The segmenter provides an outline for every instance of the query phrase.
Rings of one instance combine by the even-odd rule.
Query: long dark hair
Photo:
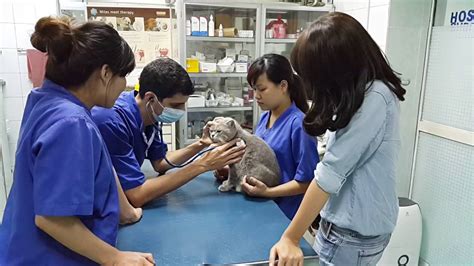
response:
[[[88,22],[78,27],[72,27],[67,20],[50,17],[43,17],[35,24],[35,31],[32,35],[30,40],[33,46],[37,49],[48,54],[45,77],[50,80],[64,87],[78,86],[83,84],[91,75],[96,70],[100,68],[104,65],[108,65],[114,75],[125,76],[133,70],[135,66],[134,54],[129,46],[121,36],[110,26],[104,23],[94,22]]]
[[[291,65],[286,57],[276,54],[265,54],[254,61],[251,65],[248,71],[247,80],[250,86],[254,86],[258,79],[262,74],[266,74],[268,79],[273,83],[278,84],[285,80],[288,82],[288,90],[290,98],[300,110],[306,113],[309,108],[307,101],[307,96],[300,78],[295,74]]]
[[[403,101],[406,90],[402,88],[400,79],[391,68],[381,50],[360,23],[350,16],[343,13],[333,12],[319,18],[306,30],[302,34],[297,41],[291,55],[291,61],[296,71],[300,75],[313,103],[303,122],[305,130],[311,135],[316,136],[324,134],[327,129],[333,131],[346,127],[363,102],[366,91],[374,80],[380,80],[386,84],[399,100]]]

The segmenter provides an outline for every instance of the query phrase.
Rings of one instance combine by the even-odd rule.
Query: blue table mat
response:
[[[142,220],[136,224],[119,228],[117,247],[124,251],[136,251],[152,253],[158,265],[185,265],[242,263],[268,260],[270,248],[277,242],[288,225],[290,221],[272,200],[246,197],[242,194],[233,192],[222,193],[217,190],[218,185],[211,173],[204,173],[177,190],[152,202],[144,207],[144,212]],[[317,255],[306,241],[302,239],[301,246],[305,256],[312,256]]]

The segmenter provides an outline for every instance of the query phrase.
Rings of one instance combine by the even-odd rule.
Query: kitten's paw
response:
[[[246,145],[244,140],[239,140],[241,141],[236,142],[236,146],[239,147],[243,146],[244,148]]]
[[[231,190],[233,188],[230,186],[228,186],[224,184],[223,184],[219,186],[218,189],[220,192],[227,192]]]
[[[237,193],[238,191],[239,193],[242,192],[242,188],[241,185],[237,185],[235,189]]]

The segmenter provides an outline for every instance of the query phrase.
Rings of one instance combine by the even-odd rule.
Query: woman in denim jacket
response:
[[[405,89],[402,88],[400,80],[389,65],[381,50],[363,27],[354,18],[342,13],[334,12],[319,18],[300,36],[292,52],[291,60],[296,72],[300,75],[313,103],[311,109],[307,112],[303,122],[305,130],[312,136],[319,136],[330,130],[325,156],[316,168],[314,178],[293,220],[280,239],[270,252],[270,262],[271,266],[278,258],[278,265],[302,265],[303,255],[298,244],[305,231],[319,213],[322,219],[314,247],[320,258],[320,265],[375,265],[380,259],[394,229],[398,214],[398,202],[396,192],[395,170],[400,146],[399,127],[399,102],[404,100]]]

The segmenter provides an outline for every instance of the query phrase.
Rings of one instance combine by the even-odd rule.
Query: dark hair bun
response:
[[[47,52],[50,57],[55,61],[59,63],[67,59],[71,52],[73,45],[73,31],[68,22],[67,21],[51,17],[43,17],[35,24],[35,30],[30,39],[31,44],[37,49],[43,52]]]
[[[35,30],[31,37],[31,42],[33,46],[39,50],[47,53],[48,57],[46,65],[46,69],[45,78],[67,89],[73,87],[77,87],[82,85],[90,78],[94,71],[101,69],[104,65],[108,65],[113,75],[118,75],[123,78],[135,68],[135,60],[133,52],[124,39],[120,36],[116,30],[104,23],[98,22],[88,22],[78,25],[72,26],[68,18],[43,17],[36,23]]]

